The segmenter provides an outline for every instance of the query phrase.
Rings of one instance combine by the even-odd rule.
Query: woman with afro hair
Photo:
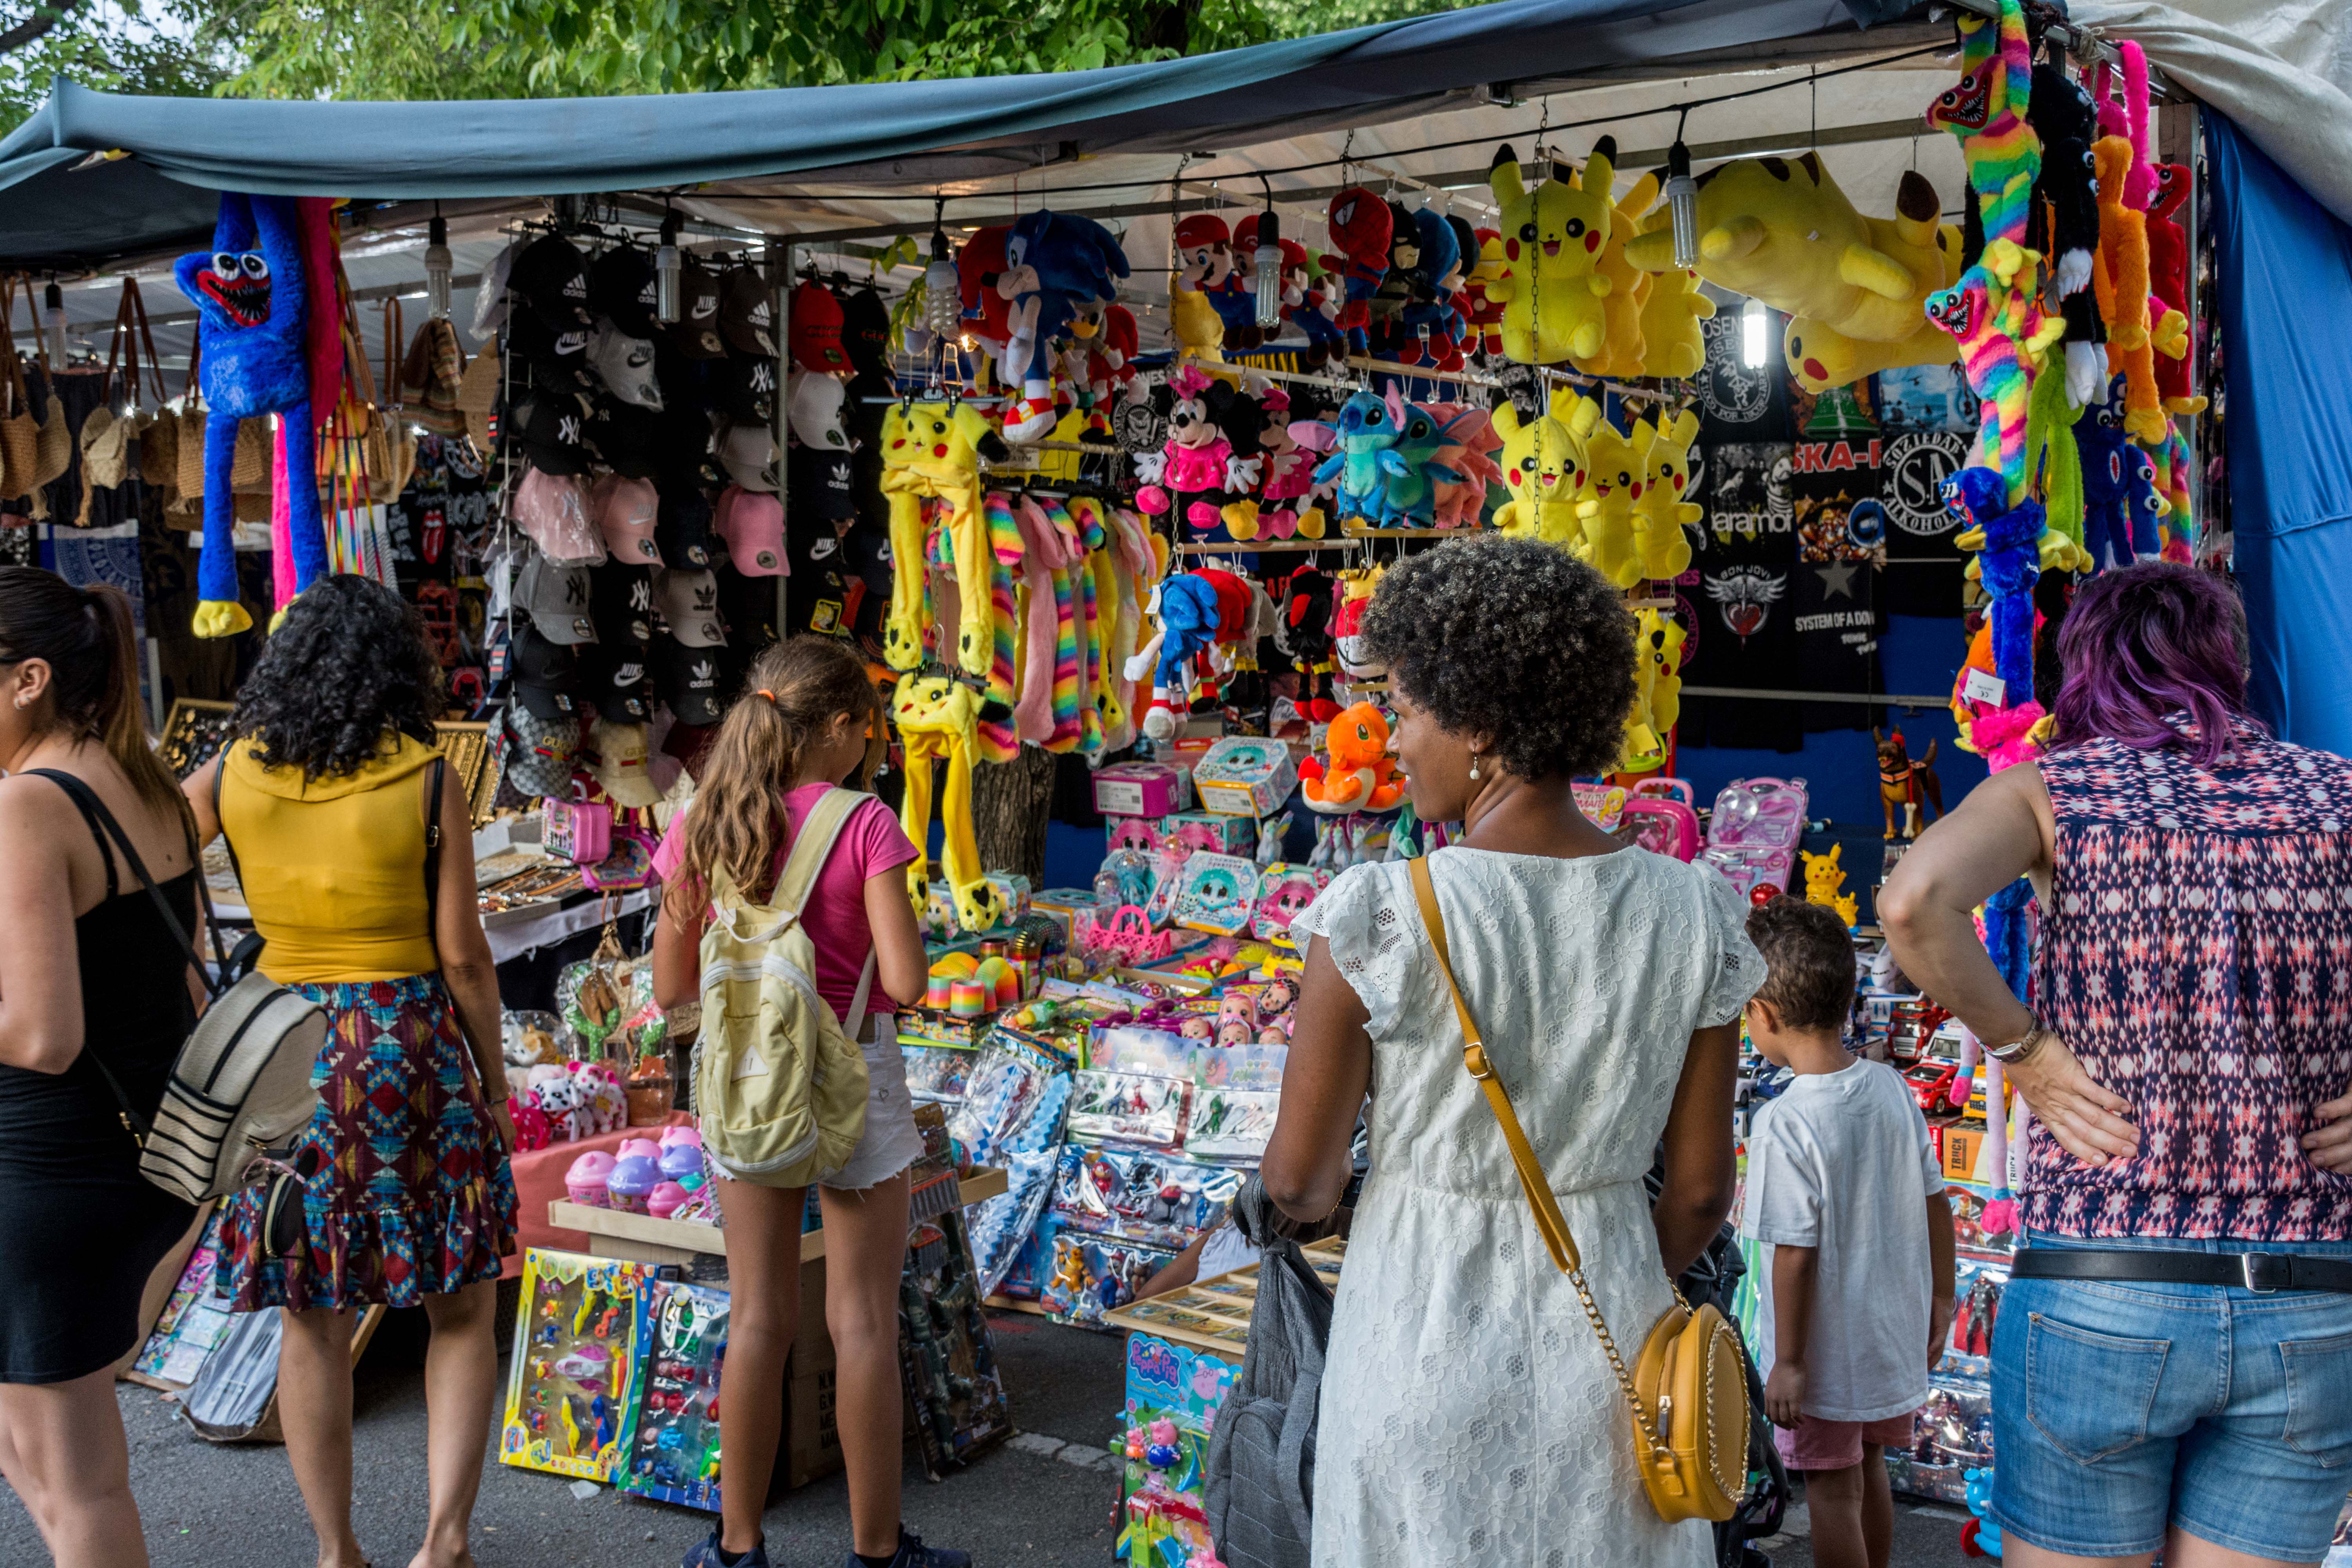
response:
[[[312,1076],[321,1101],[293,1154],[298,1169],[315,1160],[290,1237],[267,1222],[258,1188],[235,1196],[222,1226],[219,1281],[235,1311],[283,1309],[278,1400],[290,1460],[317,1537],[321,1568],[354,1568],[367,1561],[352,1531],[352,1331],[366,1305],[424,1306],[432,1335],[426,1357],[429,1518],[411,1568],[471,1563],[467,1536],[487,1445],[499,1363],[494,1330],[496,1281],[515,1241],[518,1205],[508,1158],[512,1141],[495,970],[478,908],[467,792],[441,771],[432,724],[442,710],[441,670],[411,611],[390,589],[356,574],[322,577],[294,600],[241,690],[226,748],[186,784],[203,842],[225,832],[263,949],[259,970],[320,1005],[330,1027]]]
[[[1617,756],[1634,688],[1633,626],[1621,597],[1597,572],[1551,546],[1491,536],[1446,543],[1389,570],[1366,612],[1362,643],[1389,673],[1402,770],[1416,814],[1465,830],[1429,862],[1454,976],[1577,1243],[1592,1299],[1629,1361],[1673,1299],[1668,1279],[1694,1261],[1727,1214],[1733,1193],[1732,1111],[1740,1011],[1765,973],[1729,886],[1704,869],[1622,846],[1579,813],[1570,779],[1607,769]],[[1313,1504],[1313,1562],[1329,1568],[1470,1561],[1703,1566],[1713,1555],[1705,1522],[1663,1523],[1644,1494],[1626,1401],[1572,1282],[1553,1265],[1486,1095],[1463,1065],[1464,1041],[1404,861],[1350,868],[1294,924],[1307,960],[1278,1121],[1261,1173],[1273,1202],[1296,1219],[1322,1219],[1350,1180],[1349,1136],[1361,1110],[1370,1125],[1371,1168],[1357,1206],[1321,1385]],[[1663,1139],[1666,1194],[1653,1208],[1642,1182]]]

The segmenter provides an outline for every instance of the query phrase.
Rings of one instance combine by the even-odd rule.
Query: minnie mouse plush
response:
[[[1290,433],[1293,403],[1287,393],[1276,387],[1261,395],[1256,401],[1261,421],[1257,440],[1263,462],[1263,476],[1257,498],[1224,508],[1223,516],[1233,538],[1243,542],[1261,536],[1280,541],[1297,535],[1318,540],[1323,535],[1326,521],[1319,508],[1302,505],[1309,492],[1318,455],[1299,446]]]
[[[1183,519],[1203,531],[1218,526],[1227,492],[1245,492],[1255,484],[1259,467],[1257,459],[1237,456],[1224,423],[1238,395],[1230,384],[1212,378],[1195,365],[1186,364],[1176,369],[1168,383],[1176,398],[1169,418],[1171,435],[1161,452],[1139,454],[1134,460],[1141,485],[1137,504],[1145,512],[1157,517],[1184,501]]]

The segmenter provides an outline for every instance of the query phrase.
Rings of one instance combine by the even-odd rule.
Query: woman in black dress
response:
[[[180,945],[140,879],[53,773],[78,779],[121,826],[186,931],[196,929],[193,826],[176,784],[148,745],[141,720],[131,605],[112,587],[76,588],[44,570],[0,567],[0,1466],[61,1566],[146,1564],[148,1559],[129,1485],[127,1444],[112,1390],[112,1366],[136,1348],[142,1293],[159,1262],[194,1225],[197,1212],[142,1180],[137,1147],[99,1066],[101,1061],[142,1115],[155,1114],[173,1059],[194,1021],[194,981]]]

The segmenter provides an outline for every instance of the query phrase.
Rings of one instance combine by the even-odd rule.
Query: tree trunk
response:
[[[1015,761],[1001,763],[982,762],[976,765],[972,791],[972,810],[976,842],[983,868],[1026,876],[1034,889],[1043,885],[1047,821],[1056,768],[1056,756],[1035,746],[1024,746]]]

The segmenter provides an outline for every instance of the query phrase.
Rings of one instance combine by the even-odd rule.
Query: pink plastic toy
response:
[[[688,1190],[676,1182],[666,1180],[656,1185],[647,1197],[647,1211],[653,1217],[666,1219],[671,1217],[688,1198]]]
[[[616,1163],[613,1155],[600,1151],[590,1151],[576,1158],[567,1171],[565,1180],[567,1194],[571,1201],[590,1206],[611,1207],[607,1184]]]

